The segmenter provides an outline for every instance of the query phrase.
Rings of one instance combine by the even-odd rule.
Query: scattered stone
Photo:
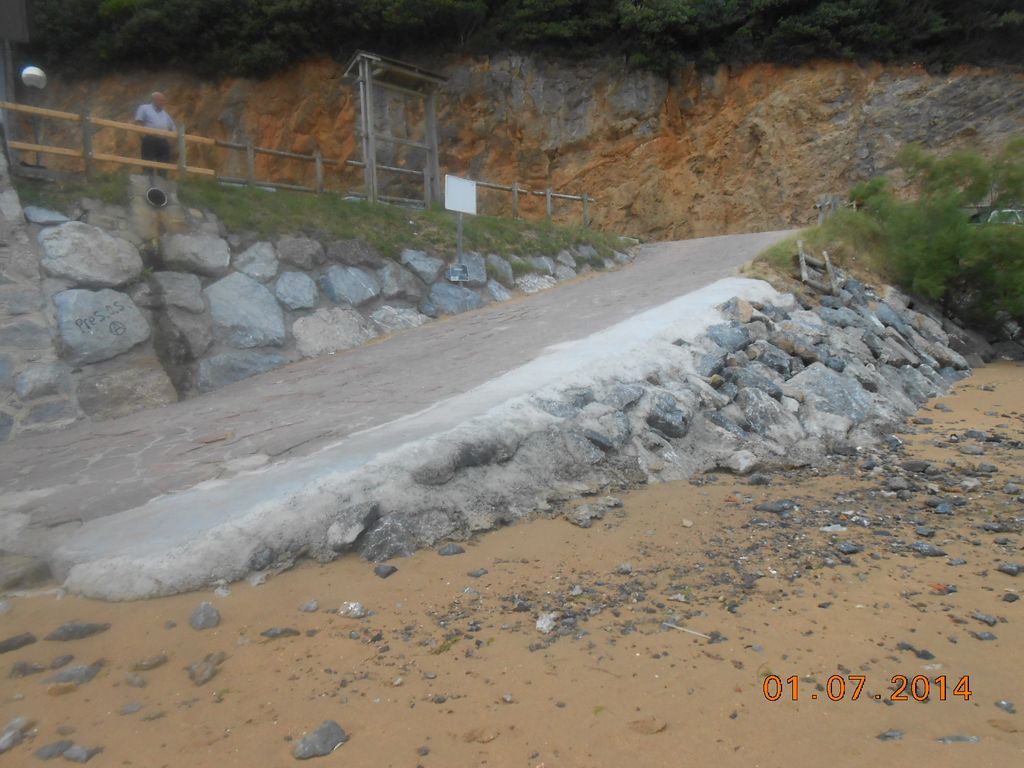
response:
[[[972,618],[991,627],[996,625],[998,623],[998,619],[992,615],[983,613],[979,611],[976,611],[971,614]]]
[[[81,763],[87,763],[96,755],[103,751],[103,747],[86,747],[76,744],[66,750],[62,756],[65,760]]]
[[[997,567],[997,571],[1015,577],[1019,575],[1024,570],[1024,566],[1018,563],[1003,563]]]
[[[1005,593],[1002,598],[1003,602],[1012,603],[1016,602],[1021,598],[1015,593]]]
[[[920,555],[926,557],[941,557],[947,554],[944,550],[926,542],[918,541],[908,546]]]
[[[339,615],[347,618],[360,619],[366,617],[369,612],[360,602],[344,602],[338,610]]]
[[[21,678],[41,673],[48,668],[44,666],[36,663],[22,661],[18,661],[12,667],[8,676],[11,678]]]
[[[196,686],[200,686],[210,681],[219,671],[219,667],[227,657],[225,653],[221,652],[209,654],[202,660],[193,664],[186,668],[190,678]]]
[[[301,633],[297,630],[293,628],[287,628],[273,627],[260,633],[262,636],[271,639],[299,636]]]
[[[465,549],[461,545],[453,543],[449,543],[438,549],[438,554],[442,556],[453,556],[465,553]]]
[[[125,682],[129,687],[138,688],[145,688],[147,685],[147,681],[141,675],[133,673],[126,676]]]
[[[466,573],[466,575],[471,578],[480,578],[488,573],[488,570],[484,568],[479,568]]]
[[[995,704],[998,708],[1010,714],[1016,714],[1016,710],[1015,706],[1012,702],[1005,700],[998,700]]]
[[[887,741],[898,741],[903,739],[904,731],[896,729],[891,729],[877,735],[877,739],[884,742]]]
[[[62,740],[42,746],[32,754],[37,759],[45,761],[59,757],[63,755],[73,746],[73,742],[69,740]]]
[[[935,655],[930,651],[923,649],[919,649],[909,643],[903,642],[899,642],[896,647],[899,650],[912,652],[917,658],[924,660],[931,660],[935,658]]]
[[[0,653],[7,653],[37,642],[37,638],[31,633],[28,632],[10,637],[0,642]]]
[[[860,545],[852,542],[845,541],[837,543],[836,548],[842,555],[849,555],[856,554],[863,551],[863,547]]]
[[[993,633],[987,631],[981,632],[974,632],[972,630],[969,634],[976,639],[980,641],[993,641],[997,639],[997,636]]]
[[[318,611],[319,607],[318,600],[312,599],[303,605],[300,609],[300,611],[310,613]]]
[[[71,622],[63,625],[49,634],[44,639],[50,641],[69,641],[82,639],[108,630],[112,626],[108,623],[89,623]]]
[[[44,680],[44,682],[59,685],[66,684],[81,685],[91,681],[95,677],[105,664],[104,660],[100,660],[88,665],[78,665],[66,668],[54,675]]]
[[[165,664],[168,660],[167,654],[157,654],[157,655],[146,657],[134,663],[131,668],[134,671],[149,671],[157,668]]]
[[[755,505],[754,510],[761,512],[767,512],[775,514],[782,514],[799,509],[799,504],[791,499],[782,499],[773,501],[765,502]]]
[[[293,756],[297,759],[307,759],[315,757],[326,756],[348,741],[349,736],[337,722],[329,720],[323,722],[315,731],[302,737],[293,749]]]
[[[140,711],[143,707],[142,703],[134,702],[129,702],[122,706],[118,713],[123,716],[134,714]]]
[[[965,743],[977,743],[981,740],[979,737],[970,735],[952,735],[938,738],[937,741],[944,744]]]
[[[541,614],[536,621],[536,629],[543,634],[550,634],[556,627],[561,614],[555,612],[546,612]]]
[[[381,564],[374,567],[374,574],[380,578],[385,579],[397,572],[397,567],[389,564]]]
[[[220,624],[221,618],[219,611],[212,603],[204,601],[194,610],[190,618],[190,624],[192,628],[198,631],[217,627]]]

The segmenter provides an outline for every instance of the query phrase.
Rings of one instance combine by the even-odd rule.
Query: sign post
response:
[[[457,212],[457,264],[448,269],[448,280],[455,282],[463,282],[468,280],[468,267],[463,262],[463,214],[477,215],[476,201],[476,181],[445,174],[445,209]]]

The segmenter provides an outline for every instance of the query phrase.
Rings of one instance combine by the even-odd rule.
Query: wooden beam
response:
[[[178,165],[174,163],[165,163],[154,161],[144,160],[137,158],[127,158],[122,156],[106,154],[93,153],[93,161],[110,162],[129,165],[133,165],[161,170],[169,170],[173,171],[178,169]],[[185,172],[200,175],[214,177],[217,173],[212,169],[193,167],[186,167]]]
[[[59,111],[51,109],[31,106],[5,101],[0,101],[0,108],[16,112],[53,118],[72,121],[76,121],[80,119],[80,115],[74,113]]]
[[[29,151],[44,154],[50,154],[78,158],[83,158],[83,154],[82,150],[62,147],[50,146],[18,141],[9,141],[8,144],[10,148],[23,151]]]

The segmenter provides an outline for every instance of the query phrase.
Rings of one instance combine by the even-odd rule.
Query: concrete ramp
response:
[[[118,420],[24,439],[0,448],[0,547],[8,551],[46,556],[71,589],[110,599],[131,599],[191,589],[282,564],[301,554],[326,559],[353,548],[373,557],[394,556],[444,537],[458,537],[526,515],[544,506],[554,486],[589,482],[565,477],[557,449],[530,436],[545,433],[561,417],[552,406],[567,389],[608,391],[620,379],[640,376],[658,365],[672,339],[694,334],[720,318],[712,307],[737,294],[762,301],[775,293],[761,282],[733,279],[710,285],[788,233],[780,232],[647,246],[631,266],[465,315],[449,318],[331,358],[306,361],[237,384],[212,395]],[[470,486],[452,468],[480,468]],[[462,455],[474,444],[487,456]],[[591,477],[591,486],[616,479]]]

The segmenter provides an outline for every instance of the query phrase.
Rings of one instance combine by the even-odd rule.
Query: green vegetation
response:
[[[212,211],[231,232],[252,232],[262,236],[302,233],[332,239],[359,238],[377,247],[384,255],[395,258],[404,247],[419,247],[450,258],[456,251],[456,221],[453,213],[440,210],[425,211],[342,199],[338,195],[266,190],[229,186],[206,180],[188,180],[179,185],[179,200],[186,206]],[[561,226],[545,221],[525,221],[486,216],[466,216],[464,222],[464,249],[470,251],[501,254],[556,255],[559,251],[583,244],[591,244],[600,255],[596,267],[617,248],[623,248],[616,237],[578,227]],[[57,183],[16,179],[17,189],[23,202],[68,212],[83,198],[97,198],[113,204],[126,204],[128,184],[125,174],[76,176]]]
[[[307,57],[323,55],[345,58],[359,47],[396,55],[417,47],[439,51],[491,52],[505,48],[571,55],[613,54],[625,56],[634,64],[668,71],[684,59],[705,64],[767,60],[794,63],[816,57],[892,59],[909,58],[935,64],[1020,62],[1024,16],[1018,0],[980,0],[969,4],[940,0],[657,0],[33,0],[38,39],[34,51],[48,63],[84,73],[114,66],[177,67],[209,75],[265,76]]]
[[[964,150],[941,158],[913,145],[905,148],[899,158],[910,199],[895,194],[891,180],[879,178],[855,187],[850,194],[860,210],[840,212],[825,224],[800,234],[810,252],[828,251],[840,264],[858,258],[884,279],[940,303],[945,312],[980,328],[991,328],[1008,319],[1024,320],[1024,225],[986,222],[988,210],[1019,209],[1024,202],[1024,136],[1012,140],[994,158]],[[794,241],[779,244],[762,254],[762,260],[785,270],[793,269]]]

